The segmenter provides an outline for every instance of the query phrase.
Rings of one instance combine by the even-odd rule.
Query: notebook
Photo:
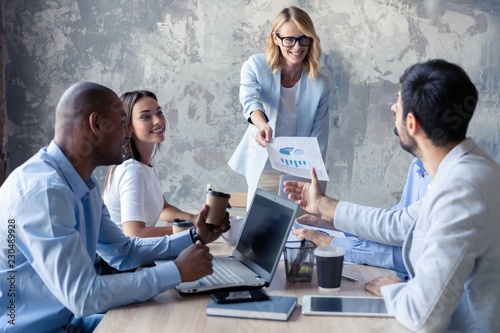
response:
[[[299,206],[293,202],[260,189],[257,189],[246,215],[242,231],[231,255],[214,255],[213,266],[214,273],[196,281],[182,283],[175,287],[182,294],[190,294],[222,291],[256,289],[269,286],[277,268],[284,245],[288,237]],[[214,277],[222,275],[222,281],[214,281]]]
[[[296,307],[298,298],[289,296],[269,296],[269,300],[250,302],[220,304],[213,301],[207,305],[206,311],[207,315],[231,317],[260,319],[273,320],[279,320],[284,321],[288,320]]]

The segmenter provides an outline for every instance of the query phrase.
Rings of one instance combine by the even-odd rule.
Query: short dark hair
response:
[[[403,106],[403,121],[410,112],[418,119],[425,133],[436,146],[443,146],[451,142],[458,142],[465,139],[468,126],[478,102],[478,91],[464,70],[459,66],[441,59],[435,59],[422,63],[416,64],[408,68],[400,78],[401,88],[401,95]]]

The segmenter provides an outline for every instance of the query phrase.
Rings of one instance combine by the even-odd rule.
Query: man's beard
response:
[[[400,145],[402,148],[403,149],[411,154],[416,157],[417,157],[416,152],[418,148],[418,147],[415,140],[412,138],[411,137],[410,142],[411,143],[405,144],[400,140]]]
[[[418,146],[415,139],[412,137],[408,135],[406,137],[408,138],[409,142],[407,143],[403,143],[398,131],[396,127],[394,127],[394,133],[399,139],[400,145],[402,149],[406,151],[415,156],[417,156],[416,153],[418,149]]]

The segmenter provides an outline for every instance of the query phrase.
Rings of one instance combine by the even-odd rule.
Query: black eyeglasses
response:
[[[298,37],[280,37],[280,35],[279,34],[275,32],[276,37],[281,40],[282,45],[285,47],[290,48],[292,47],[296,44],[297,40],[302,47],[309,46],[312,44],[313,39],[310,37],[305,35]]]

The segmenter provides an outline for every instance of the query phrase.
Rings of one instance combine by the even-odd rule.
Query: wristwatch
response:
[[[201,238],[197,233],[196,230],[196,228],[191,228],[190,231],[190,235],[194,245],[198,240],[204,245],[205,245],[204,241]]]

